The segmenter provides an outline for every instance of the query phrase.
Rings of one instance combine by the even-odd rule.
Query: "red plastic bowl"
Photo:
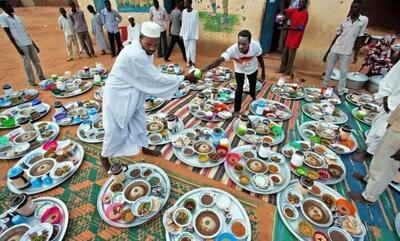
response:
[[[233,166],[233,164],[234,166],[237,162],[238,164],[241,158],[241,155],[237,153],[229,153],[226,158],[226,160],[229,164]]]
[[[49,141],[44,144],[42,148],[46,151],[51,150],[55,150],[53,151],[57,150],[58,143],[56,142],[58,141],[52,140],[54,141]]]
[[[216,151],[217,152],[219,156],[224,157],[226,156],[229,150],[227,147],[223,146],[217,146]]]
[[[63,215],[59,207],[53,206],[46,210],[41,217],[40,220],[41,223],[46,223],[55,224],[59,223]],[[46,220],[49,219],[50,217],[50,220]]]

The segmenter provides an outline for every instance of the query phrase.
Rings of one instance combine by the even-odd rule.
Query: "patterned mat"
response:
[[[369,228],[368,236],[365,240],[397,240],[397,235],[393,234],[394,226],[394,218],[397,213],[400,206],[400,194],[391,188],[388,188],[380,198],[378,203],[371,205],[367,205],[355,203],[359,211],[361,218]],[[233,123],[233,119],[228,120],[220,123],[213,123],[199,120],[192,116],[189,112],[187,104],[194,99],[198,92],[191,92],[188,96],[168,102],[167,104],[160,109],[153,112],[159,111],[167,113],[173,113],[179,116],[187,129],[196,125],[206,126],[210,128],[217,127],[222,127],[226,132],[233,148],[234,147],[246,144],[243,140],[236,136],[232,128]],[[267,81],[260,92],[258,93],[257,98],[262,98],[271,99],[286,104],[293,112],[292,118],[288,121],[279,123],[286,134],[285,139],[281,144],[274,147],[275,150],[280,151],[285,144],[293,140],[302,140],[297,129],[304,122],[313,120],[301,112],[301,107],[308,102],[304,100],[298,101],[287,100],[274,95],[271,91],[272,83]],[[346,192],[350,190],[358,192],[362,192],[364,188],[363,184],[353,178],[351,174],[356,171],[366,175],[369,163],[360,163],[352,161],[349,155],[342,155],[342,159],[345,164],[347,170],[346,179],[342,182],[332,187],[346,197]],[[276,195],[264,195],[256,194],[243,190],[230,180],[225,171],[223,165],[215,167],[202,169],[200,168],[187,167],[192,171],[221,182],[228,186],[233,187],[267,202],[272,204],[276,204]],[[370,127],[354,119],[350,111],[357,107],[345,101],[338,107],[347,114],[349,118],[348,123],[354,128],[357,141],[359,145],[359,149],[365,149],[365,138],[364,133]],[[162,152],[163,157],[172,162],[185,166],[173,153],[171,145],[155,147]],[[276,216],[275,234],[289,232],[280,222],[279,215]],[[248,107],[251,101],[251,97],[247,95],[243,99],[242,110],[246,110],[244,113],[248,114]],[[217,83],[221,86],[226,86],[228,83]],[[279,238],[275,240],[283,240]]]
[[[162,223],[162,215],[166,209],[174,204],[177,199],[185,193],[193,189],[206,186],[207,184],[201,182],[197,179],[195,180],[184,177],[180,174],[165,170],[170,179],[172,188],[170,197],[167,204],[164,208],[154,219],[147,223],[136,228],[125,229],[115,228],[109,225],[102,220],[97,211],[96,204],[99,191],[107,179],[107,175],[101,170],[101,166],[96,161],[100,151],[98,146],[81,143],[84,147],[85,153],[84,161],[76,173],[69,179],[57,188],[36,196],[49,196],[56,197],[64,201],[68,207],[70,218],[68,229],[64,240],[77,240],[81,241],[85,240],[133,240],[138,241],[165,240],[165,232]],[[244,198],[238,198],[247,212],[251,221],[252,231],[252,237],[256,240],[261,240],[259,236],[260,234],[259,216],[256,212],[259,202]],[[7,188],[5,179],[0,181],[0,213],[7,207],[5,202],[12,194]],[[132,163],[130,160],[121,158],[120,161],[127,164]],[[76,139],[69,137],[77,141]]]

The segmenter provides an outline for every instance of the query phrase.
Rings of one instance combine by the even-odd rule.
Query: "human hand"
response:
[[[194,72],[189,73],[188,75],[184,76],[184,80],[188,80],[191,84],[195,84],[197,83],[197,79],[194,75]]]
[[[40,53],[40,49],[36,46],[35,46],[37,53]]]
[[[326,63],[327,59],[327,56],[329,55],[325,54],[323,58],[323,63]]]
[[[391,156],[391,158],[395,159],[396,161],[400,161],[400,148],[396,153]]]

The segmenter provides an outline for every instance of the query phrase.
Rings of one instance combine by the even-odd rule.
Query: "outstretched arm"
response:
[[[214,61],[209,65],[202,70],[203,73],[207,72],[209,70],[219,66],[225,61],[225,58],[224,57],[220,57]]]

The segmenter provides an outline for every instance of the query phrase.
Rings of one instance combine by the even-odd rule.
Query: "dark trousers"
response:
[[[162,57],[165,56],[167,48],[167,42],[166,35],[166,31],[164,30],[165,31],[161,32],[159,45],[158,48],[158,57]]]
[[[164,57],[164,59],[168,59],[169,58],[176,43],[178,43],[179,48],[180,47],[184,61],[187,62],[187,61],[184,44],[182,39],[181,39],[179,35],[171,35],[171,39],[168,48]]]
[[[296,49],[285,47],[282,54],[282,59],[280,68],[279,72],[284,73],[288,75],[291,75],[293,70],[294,62],[296,54],[297,49]]]
[[[237,83],[237,87],[235,93],[235,99],[234,110],[235,112],[239,112],[241,108],[243,92],[243,88],[245,79],[245,74],[241,73],[237,73],[235,72],[236,81]],[[247,76],[250,86],[250,96],[254,99],[252,100],[256,99],[256,88],[257,80],[258,70],[253,73]]]
[[[118,48],[118,52],[117,54],[121,51],[122,47],[121,39],[119,31],[118,33],[112,33],[108,32],[108,36],[111,48],[111,52],[114,57],[116,55],[115,48],[115,41],[116,43]]]

